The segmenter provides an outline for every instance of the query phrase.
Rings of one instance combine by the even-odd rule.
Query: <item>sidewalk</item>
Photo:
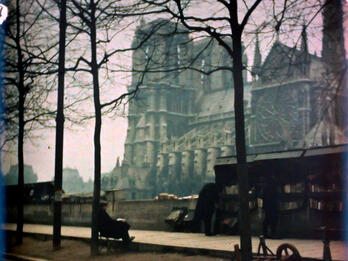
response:
[[[138,248],[148,249],[161,251],[168,250],[180,252],[185,252],[189,250],[195,250],[201,253],[210,253],[215,252],[221,255],[232,253],[234,245],[240,243],[238,236],[229,236],[221,235],[208,237],[203,234],[193,233],[183,233],[158,231],[130,230],[130,235],[136,237],[134,243],[138,245]],[[295,246],[299,251],[303,258],[312,259],[317,259],[322,260],[323,250],[323,243],[319,240],[287,239],[274,240],[268,239],[266,241],[267,246],[275,253],[278,246],[283,243],[289,243]],[[90,239],[91,235],[91,230],[87,227],[74,227],[62,226],[61,233],[64,238],[77,239]],[[331,241],[330,245],[332,260],[347,260],[347,254],[348,247],[341,241]],[[44,225],[24,224],[24,233],[31,234],[48,235],[52,235],[53,227],[49,225]],[[258,248],[259,238],[253,236],[252,241],[253,252],[256,253]],[[17,228],[15,224],[4,224],[2,229],[13,231]]]

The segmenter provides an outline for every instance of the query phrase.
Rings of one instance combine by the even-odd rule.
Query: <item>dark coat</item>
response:
[[[130,226],[127,222],[119,221],[112,219],[108,214],[103,208],[100,208],[98,212],[98,231],[102,234],[100,235],[105,236],[117,238],[121,238],[127,235],[128,235],[128,231],[130,227]]]
[[[194,219],[197,223],[199,220],[203,220],[207,218],[211,218],[213,214],[215,209],[215,205],[219,200],[219,194],[222,190],[214,183],[209,183],[205,185],[204,185],[200,192],[195,211]]]
[[[278,209],[279,199],[279,195],[277,189],[276,184],[272,183],[265,185],[263,191],[263,207],[265,211],[269,211],[276,210]]]
[[[263,210],[264,208],[265,217],[263,223],[263,232],[264,236],[269,237],[268,228],[270,228],[270,236],[272,237],[276,236],[276,230],[278,221],[279,209],[279,196],[276,182],[272,181],[274,180],[269,180],[265,185],[263,189]]]

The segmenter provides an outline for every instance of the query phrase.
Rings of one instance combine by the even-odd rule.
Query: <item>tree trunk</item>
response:
[[[54,211],[53,226],[53,249],[59,249],[61,244],[61,210],[62,206],[61,197],[62,188],[63,158],[64,125],[64,86],[65,64],[65,45],[66,23],[66,0],[61,0],[58,4],[60,8],[60,18],[59,55],[58,82],[57,114],[56,121],[56,138],[55,161],[55,181],[54,185],[55,189]]]
[[[239,218],[240,236],[242,260],[247,261],[251,260],[252,255],[251,235],[249,213],[249,203],[248,192],[249,188],[248,183],[248,177],[246,155],[245,129],[244,114],[244,92],[242,56],[241,33],[238,29],[233,32],[233,68],[234,90],[234,99],[235,121],[235,129],[236,133],[235,137],[237,160],[237,172],[239,183],[239,199],[240,201]]]
[[[18,181],[17,214],[17,220],[16,243],[18,244],[22,244],[23,236],[23,211],[24,189],[24,157],[23,150],[24,128],[24,104],[25,100],[24,79],[23,57],[20,42],[20,11],[19,0],[17,0],[16,3],[16,36],[17,58],[17,68],[19,76],[18,87],[17,85],[19,95],[18,108],[19,117],[18,148]]]
[[[18,145],[18,192],[17,201],[18,199],[17,206],[17,226],[16,243],[18,244],[22,244],[23,234],[23,215],[24,187],[24,157],[23,150],[24,128],[24,95],[21,91],[20,93],[19,102],[19,122]]]
[[[100,139],[102,119],[101,116],[100,95],[99,90],[98,67],[97,60],[96,31],[96,22],[95,11],[96,7],[94,1],[95,0],[91,0],[90,4],[91,8],[91,21],[90,26],[91,32],[90,36],[91,42],[91,62],[93,81],[94,100],[95,114],[95,121],[94,144],[94,162],[95,165],[94,178],[93,207],[92,212],[92,230],[91,255],[93,256],[98,255],[98,238],[97,219],[97,215],[99,206],[100,196],[100,189],[101,167],[101,150]]]

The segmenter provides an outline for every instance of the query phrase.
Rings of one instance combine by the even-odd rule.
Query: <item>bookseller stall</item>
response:
[[[279,195],[279,214],[278,230],[280,236],[309,237],[320,237],[319,228],[325,226],[332,231],[335,237],[339,237],[342,230],[343,202],[345,196],[343,183],[347,170],[348,148],[347,144],[336,146],[268,153],[253,155],[247,155],[250,193],[249,206],[253,234],[260,234],[263,216],[262,203],[262,189],[270,176],[274,177]],[[225,216],[237,217],[238,209],[238,183],[236,157],[232,156],[217,158],[215,168],[216,182],[226,185],[222,199],[222,208]]]

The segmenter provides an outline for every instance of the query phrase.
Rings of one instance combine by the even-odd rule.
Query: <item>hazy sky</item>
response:
[[[77,128],[73,131],[69,130],[65,130],[64,137],[64,167],[74,168],[78,169],[80,174],[85,181],[94,176],[94,152],[93,145],[94,121],[92,121],[85,126]],[[40,134],[40,138],[35,139],[33,144],[28,141],[25,142],[24,153],[25,164],[32,165],[35,173],[38,175],[39,181],[45,181],[53,179],[54,175],[55,139],[55,129],[50,129]],[[104,116],[102,126],[101,140],[102,162],[102,172],[110,172],[115,165],[117,157],[123,158],[124,145],[124,141],[126,137],[127,123],[127,119],[119,117],[112,119]],[[2,163],[3,161],[3,172],[6,173],[10,166],[17,163],[17,155],[15,154],[3,154]]]
[[[79,128],[73,131],[65,130],[64,139],[64,167],[76,168],[85,181],[94,176],[94,151],[93,144],[94,122],[92,121],[83,128]],[[101,140],[102,156],[101,154],[102,164],[102,173],[111,171],[115,165],[117,157],[123,158],[124,146],[124,142],[126,137],[127,123],[127,119],[118,117],[111,119],[104,116],[103,120]],[[32,165],[34,170],[37,174],[40,181],[52,180],[54,176],[55,140],[55,130],[47,130],[42,134],[42,138],[35,140],[35,145],[28,142],[25,143],[25,164]],[[2,158],[3,173],[7,172],[10,166],[17,163],[16,154],[11,155],[3,153]],[[125,87],[129,82],[129,78],[118,80],[122,82],[122,86],[111,93],[110,99],[115,97],[125,91]],[[309,47],[312,54],[315,50],[319,55],[321,50],[321,45],[320,41],[310,39]],[[122,46],[130,46],[132,33],[133,34],[132,30],[128,30],[127,37],[123,37],[118,43]],[[252,55],[254,47],[250,45],[248,53]],[[347,29],[348,25],[346,20],[345,27],[345,36],[348,35]],[[249,65],[251,65],[252,58],[249,54]],[[346,40],[345,45],[348,51],[348,41]],[[264,51],[270,47],[263,45]],[[347,3],[345,8],[347,11]],[[263,58],[265,56],[263,51]]]

